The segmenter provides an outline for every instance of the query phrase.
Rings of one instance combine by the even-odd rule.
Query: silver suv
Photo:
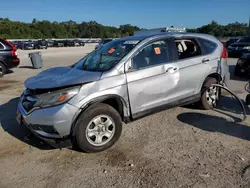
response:
[[[193,103],[198,103],[205,109],[211,109],[215,107],[220,95],[219,91],[210,84],[226,82],[229,78],[229,69],[227,63],[227,51],[221,42],[212,36],[203,34],[181,33],[159,33],[126,37],[112,41],[93,51],[70,67],[59,67],[46,70],[37,75],[26,80],[25,85],[26,89],[21,96],[17,112],[17,119],[20,124],[24,124],[37,136],[47,141],[54,140],[58,141],[70,139],[73,145],[86,152],[99,152],[112,146],[120,137],[122,129],[122,122],[127,123],[160,110]]]

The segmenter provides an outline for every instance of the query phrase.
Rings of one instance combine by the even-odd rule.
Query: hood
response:
[[[82,84],[99,80],[102,74],[101,72],[90,72],[68,67],[56,67],[58,68],[53,68],[43,71],[37,75],[33,77],[27,79],[24,83],[25,87],[33,90],[40,89],[49,89],[80,84]]]

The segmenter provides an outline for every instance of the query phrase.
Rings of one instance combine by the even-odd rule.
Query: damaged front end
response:
[[[88,83],[96,81],[100,79],[102,73],[98,72],[92,72],[80,70],[68,67],[59,67],[46,70],[37,75],[26,80],[24,84],[26,88],[22,94],[18,103],[17,118],[18,123],[26,126],[35,135],[40,138],[48,142],[48,140],[55,141],[60,141],[65,140],[69,136],[72,123],[72,119],[79,109],[79,108],[74,105],[67,103],[78,94],[82,86]]]
[[[76,86],[63,88],[43,89],[38,89],[34,90],[27,88],[23,93],[20,98],[20,102],[25,110],[26,114],[30,114],[33,111],[37,109],[50,107],[59,105],[65,103],[75,96],[79,92],[81,85]]]

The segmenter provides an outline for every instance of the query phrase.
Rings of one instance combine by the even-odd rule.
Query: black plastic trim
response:
[[[152,114],[165,110],[175,107],[186,105],[196,102],[200,100],[201,95],[200,93],[195,95],[194,95],[190,97],[185,98],[180,100],[175,101],[168,104],[163,105],[147,110],[133,114],[132,113],[133,120],[136,120]]]

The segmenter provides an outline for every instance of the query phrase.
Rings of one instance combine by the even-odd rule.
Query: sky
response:
[[[111,26],[118,26],[124,24],[130,24],[138,26],[142,28],[154,28],[174,25],[176,27],[196,28],[209,23],[213,20],[217,21],[220,24],[228,24],[236,21],[241,22],[248,23],[250,15],[250,0],[121,0],[115,0],[111,1],[103,0],[8,0],[1,0],[0,11],[0,17],[4,18],[7,17],[12,20],[18,21],[31,22],[34,17],[38,20],[63,21],[72,20],[79,23],[83,21],[96,21],[101,24]]]

